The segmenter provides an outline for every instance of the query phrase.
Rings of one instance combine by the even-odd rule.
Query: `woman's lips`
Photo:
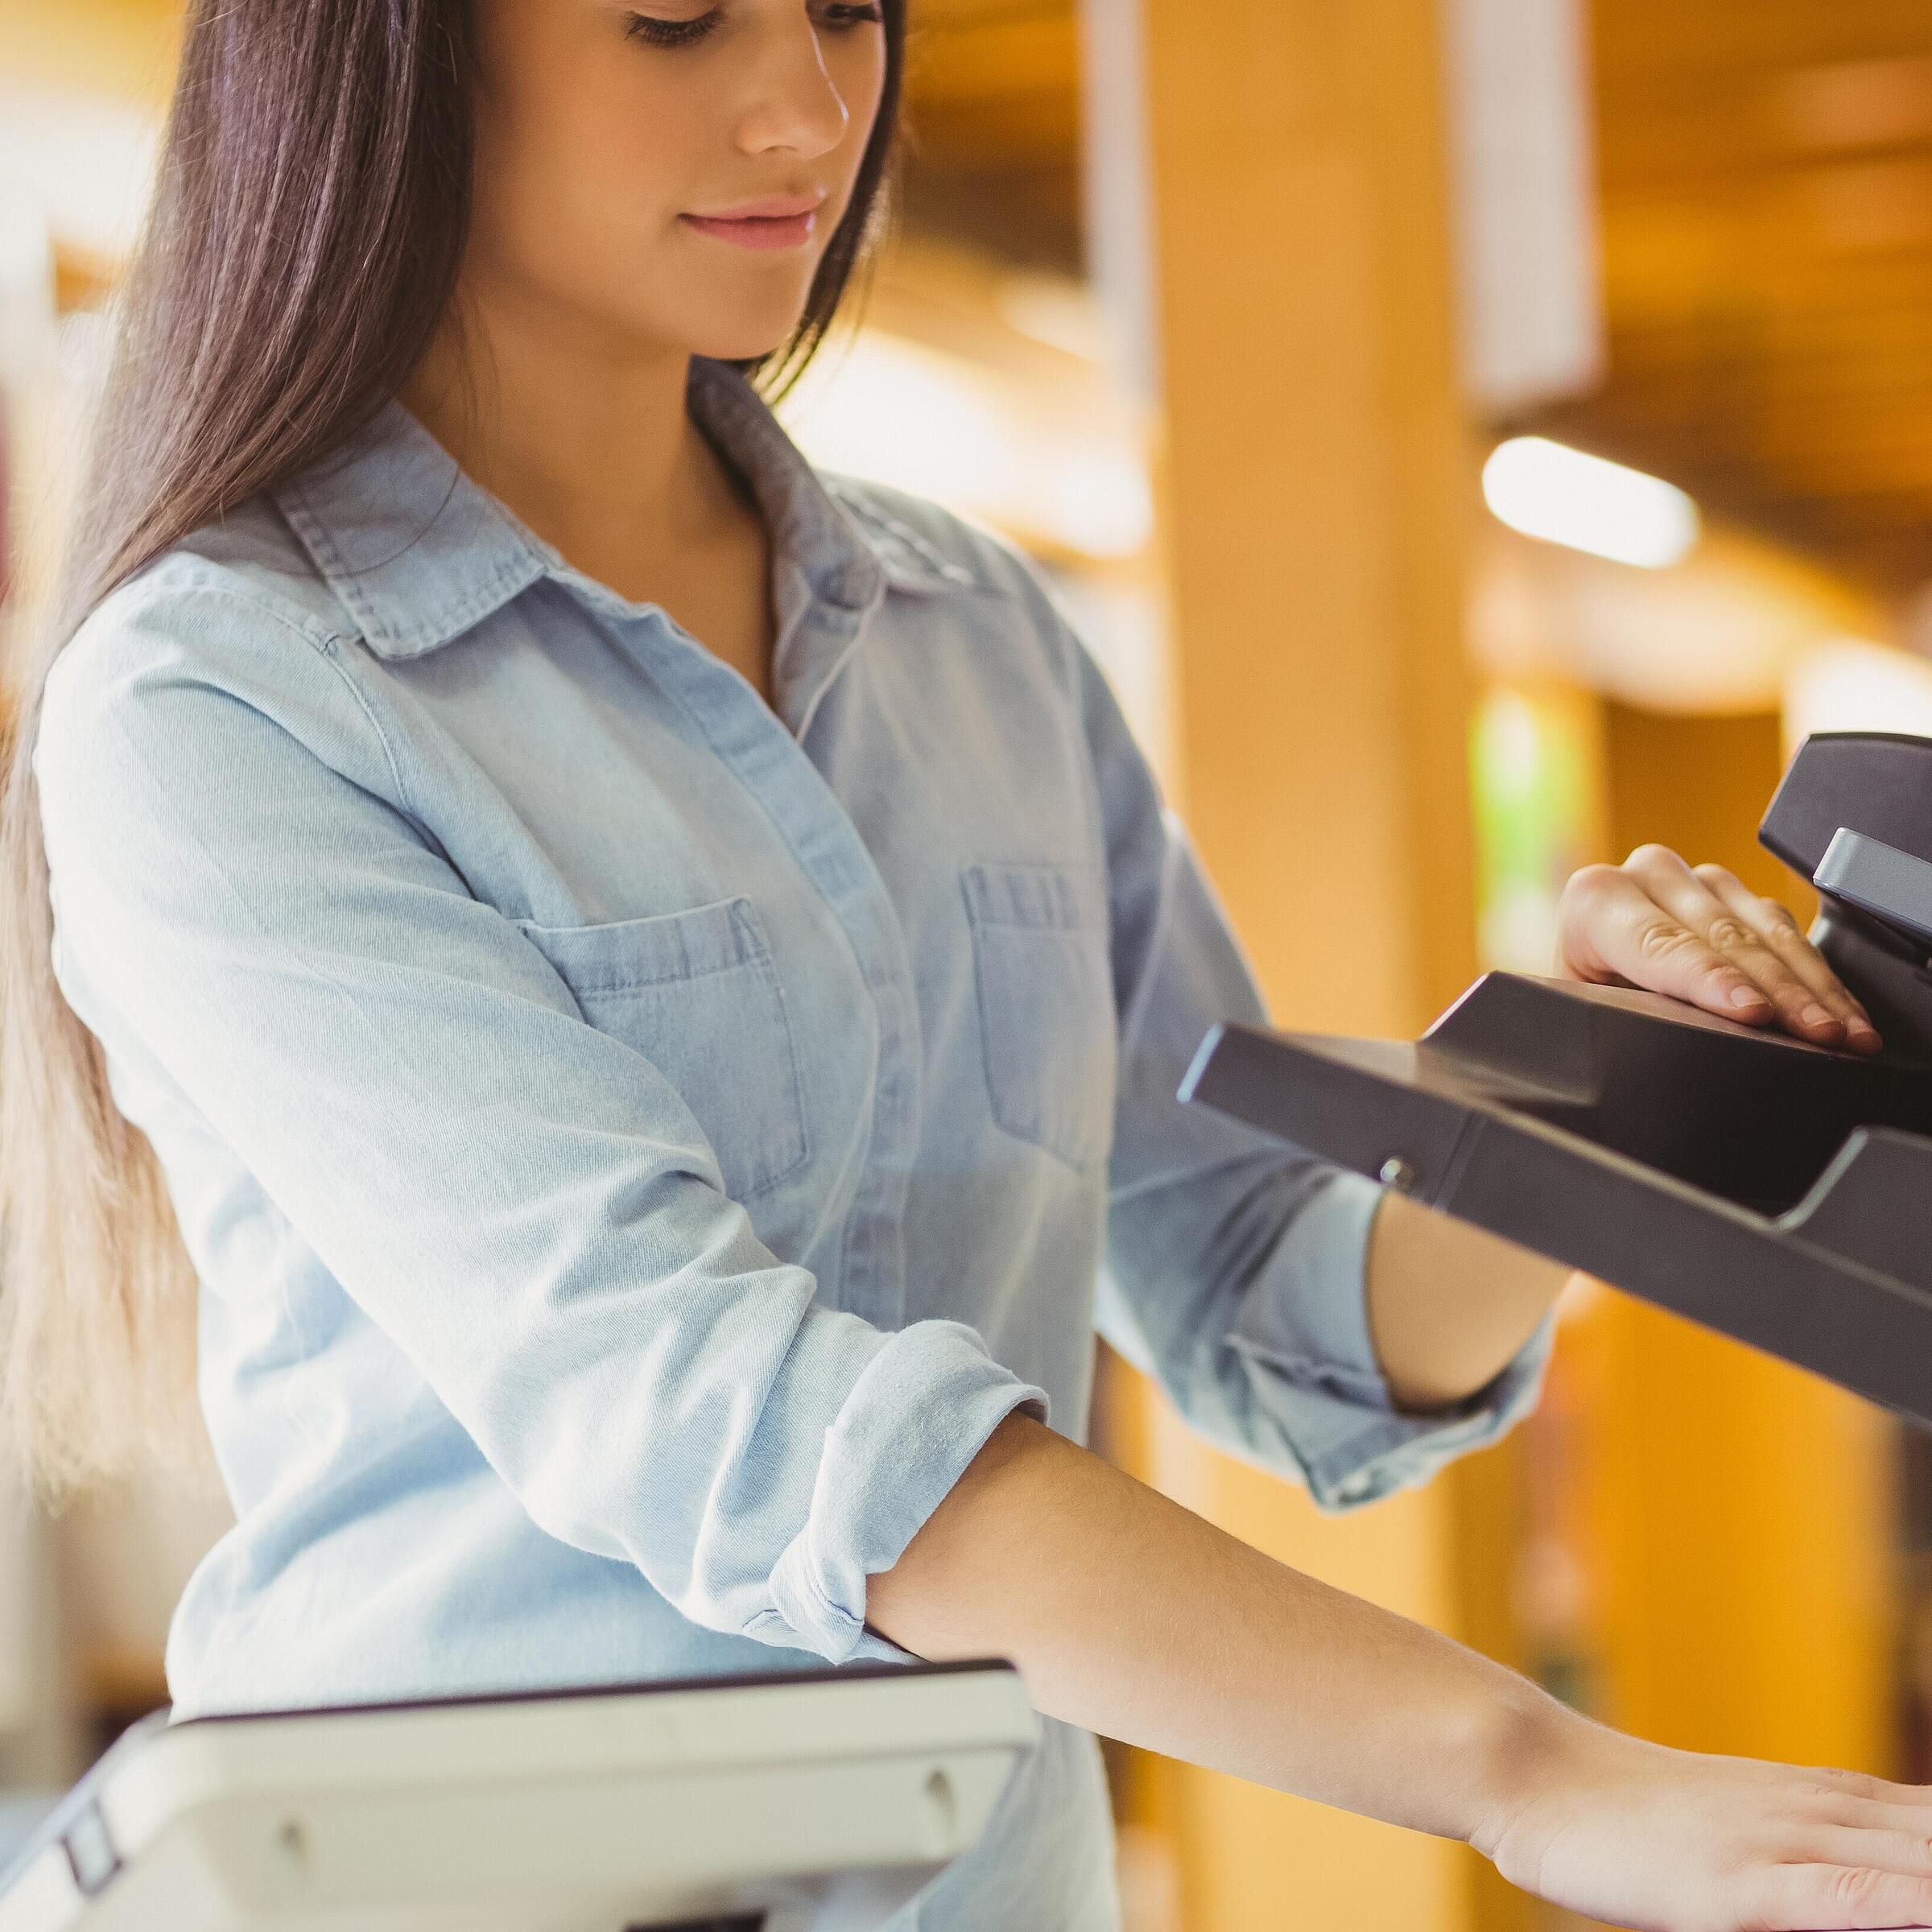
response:
[[[815,210],[787,216],[723,218],[683,214],[679,218],[698,232],[749,249],[774,250],[799,247],[811,239],[815,225]]]

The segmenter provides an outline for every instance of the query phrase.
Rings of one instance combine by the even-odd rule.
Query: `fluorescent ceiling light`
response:
[[[1494,451],[1484,470],[1484,491],[1488,506],[1501,522],[1525,535],[1641,568],[1663,569],[1682,561],[1699,541],[1700,522],[1695,504],[1683,492],[1663,481],[1544,439],[1528,436],[1505,442]]]
[[[1932,737],[1932,666],[1914,654],[1852,636],[1831,638],[1800,656],[1785,679],[1783,708],[1786,741],[1794,745],[1813,733],[1873,731]]]

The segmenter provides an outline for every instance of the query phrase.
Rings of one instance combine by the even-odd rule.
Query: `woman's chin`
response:
[[[774,277],[760,289],[757,276],[733,277],[735,286],[720,292],[720,299],[686,303],[681,336],[695,353],[721,361],[751,359],[770,354],[791,339],[805,314],[810,295],[810,278],[799,278],[795,285]]]
[[[713,360],[724,361],[756,360],[774,353],[789,341],[798,325],[799,318],[796,315],[762,331],[749,329],[741,324],[696,333],[691,344],[691,353]]]

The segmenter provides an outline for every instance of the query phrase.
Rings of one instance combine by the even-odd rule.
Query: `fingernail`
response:
[[[1820,1004],[1814,1002],[1804,1007],[1800,1016],[1803,1022],[1810,1026],[1836,1023],[1835,1017]]]
[[[1733,989],[1731,997],[1731,1003],[1737,1009],[1761,1008],[1769,1006],[1769,1001],[1762,992],[1753,987],[1740,986]]]

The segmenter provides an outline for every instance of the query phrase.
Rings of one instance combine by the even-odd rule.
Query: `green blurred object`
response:
[[[1565,879],[1587,859],[1590,808],[1590,749],[1568,708],[1505,686],[1491,691],[1479,704],[1472,726],[1471,767],[1478,874],[1479,943],[1484,966],[1544,975],[1551,971],[1555,956],[1558,902]]]

